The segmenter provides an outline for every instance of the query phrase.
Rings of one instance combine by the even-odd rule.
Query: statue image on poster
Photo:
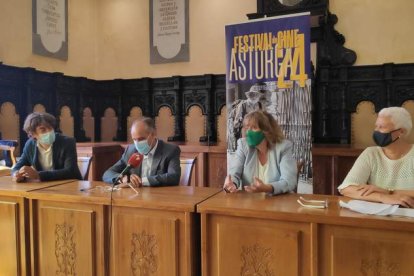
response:
[[[237,146],[237,140],[242,137],[243,119],[245,115],[252,111],[259,110],[266,110],[270,102],[270,94],[265,83],[258,83],[251,86],[249,90],[244,93],[245,98],[234,100],[230,105],[230,106],[227,118],[227,132],[228,150],[235,151]]]
[[[32,50],[34,54],[66,60],[68,57],[68,18],[67,14],[68,6],[67,0],[33,0],[32,11]]]

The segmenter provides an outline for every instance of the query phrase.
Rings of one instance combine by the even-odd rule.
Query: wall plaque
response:
[[[188,14],[189,0],[150,0],[150,63],[155,64],[177,62],[189,61],[189,32],[188,28],[189,18]]]
[[[32,0],[32,50],[34,54],[65,60],[68,60],[68,15],[67,17],[68,5],[67,0]]]

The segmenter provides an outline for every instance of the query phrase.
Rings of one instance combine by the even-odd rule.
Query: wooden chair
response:
[[[297,193],[299,181],[299,177],[301,172],[302,172],[304,166],[304,162],[303,160],[299,160],[298,162],[297,160],[297,185],[294,191],[296,193]]]
[[[78,165],[82,178],[82,180],[88,180],[89,172],[92,160],[92,157],[78,157],[77,160]]]
[[[189,158],[183,158],[181,159],[180,160],[181,172],[181,176],[179,184],[181,186],[190,186],[191,178],[194,165],[196,161],[196,158],[193,159]]]
[[[18,144],[19,143],[15,140],[0,140],[0,149],[2,152],[2,154],[0,158],[2,160],[4,160],[4,166],[11,167],[15,165],[16,161],[15,154],[14,156],[14,151]]]

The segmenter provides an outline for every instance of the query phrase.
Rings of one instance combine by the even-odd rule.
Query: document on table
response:
[[[339,201],[340,207],[347,208],[353,211],[365,214],[381,215],[382,216],[391,215],[395,216],[414,217],[414,209],[410,208],[399,208],[399,205],[392,205],[388,204],[371,202],[367,201],[359,200],[351,200],[347,202]]]
[[[351,200],[347,202],[339,201],[340,206],[344,208],[347,208],[353,211],[365,214],[381,215],[382,216],[390,215],[396,212],[398,208],[398,205],[394,205],[379,203],[371,202],[360,200]]]

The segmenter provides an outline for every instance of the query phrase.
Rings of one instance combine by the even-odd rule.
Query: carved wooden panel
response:
[[[368,101],[363,101],[358,104],[355,112],[351,114],[351,144],[358,147],[364,148],[375,145],[375,144],[372,138],[372,135],[375,128],[375,124],[377,117],[374,104]]]
[[[115,110],[111,108],[107,108],[104,113],[104,115],[101,119],[101,141],[104,142],[110,142],[116,140],[116,137],[118,125],[118,118],[116,115]]]
[[[3,201],[0,197],[0,234],[0,254],[1,258],[0,263],[0,275],[20,275],[21,271],[20,262],[25,261],[20,259],[20,252],[19,235],[20,231],[19,227],[18,204],[15,202]]]
[[[257,13],[248,14],[249,19],[259,18],[265,16],[263,15],[271,16],[308,11],[310,11],[313,13],[319,13],[327,9],[329,0],[286,0],[282,1],[276,0],[257,0]]]
[[[40,275],[99,275],[98,271],[103,272],[103,267],[98,268],[97,265],[101,265],[102,252],[98,253],[97,248],[102,248],[104,242],[96,231],[96,210],[77,204],[70,205],[64,204],[40,204],[38,211],[38,228],[34,235],[39,248],[34,248],[34,253],[37,258],[36,269]],[[102,223],[99,227],[103,227]]]
[[[28,77],[27,84],[30,89],[28,89],[28,98],[30,104],[31,102],[33,108],[36,104],[42,104],[48,112],[55,114],[57,113],[56,106],[56,76],[59,74],[37,71],[33,69],[29,69],[28,73],[27,71]]]
[[[63,106],[60,111],[59,123],[59,127],[63,134],[70,137],[74,137],[74,119],[72,115],[71,109],[67,106]]]
[[[198,142],[200,138],[201,137],[205,135],[206,118],[207,117],[203,115],[201,108],[198,106],[191,106],[193,107],[189,108],[188,114],[185,118],[185,130],[186,142]]]
[[[227,136],[227,110],[226,106],[223,106],[220,111],[220,113],[221,114],[217,115],[217,142],[219,142],[226,143],[227,139],[226,134]]]
[[[165,141],[167,141],[169,137],[174,136],[174,131],[175,119],[170,108],[166,106],[162,106],[158,111],[158,113],[156,117],[155,118],[155,123],[157,131],[157,136],[161,139]]]
[[[44,105],[40,104],[35,104],[33,108],[33,112],[41,112],[39,113],[45,112],[49,112],[51,111],[47,111]]]
[[[0,129],[1,139],[6,140],[15,140],[19,141],[20,139],[19,125],[20,121],[20,116],[16,112],[16,106],[10,102],[6,102],[0,105]],[[20,143],[15,151],[15,156],[19,156],[20,150]]]
[[[402,105],[410,114],[413,120],[414,116],[414,100],[406,100]],[[414,143],[414,129],[412,129],[410,134],[406,138],[409,143]]]
[[[131,132],[131,127],[133,122],[143,116],[142,110],[140,107],[136,106],[135,106],[131,108],[129,115],[127,118],[127,123],[126,134],[128,143],[133,143],[132,138],[130,134]]]
[[[163,78],[146,78],[123,80],[103,80],[97,81],[84,78],[66,76],[60,73],[41,72],[30,68],[18,68],[0,64],[0,103],[9,102],[15,106],[19,117],[20,145],[26,143],[27,137],[22,130],[24,118],[33,110],[49,112],[58,117],[60,108],[66,104],[71,110],[75,128],[74,133],[76,140],[82,142],[88,140],[84,133],[86,129],[82,123],[83,110],[88,107],[96,120],[88,122],[89,131],[93,128],[95,141],[100,141],[102,136],[108,140],[127,141],[128,134],[127,125],[127,118],[132,107],[137,106],[142,109],[143,115],[153,117],[157,116],[161,106],[170,108],[174,117],[173,134],[167,138],[171,141],[184,141],[186,134],[184,129],[185,117],[190,107],[196,105],[201,107],[203,114],[207,117],[201,142],[209,142],[213,143],[217,141],[217,133],[222,131],[217,125],[221,123],[217,118],[226,102],[226,93],[225,75],[175,76]],[[414,64],[392,64],[357,66],[352,66],[356,58],[355,52],[344,47],[345,38],[333,28],[339,19],[327,10],[318,27],[312,29],[312,39],[317,42],[317,73],[313,83],[313,108],[312,117],[314,143],[351,143],[351,115],[361,101],[371,101],[375,106],[375,113],[385,106],[399,106],[408,100],[414,100]],[[115,112],[116,127],[115,134],[111,133],[109,138],[102,134],[105,123],[100,121],[108,107]],[[274,15],[275,10],[264,8],[263,0],[258,0],[262,3],[256,16]],[[292,7],[294,11],[312,5],[322,0],[303,0],[300,5]],[[220,141],[225,138],[221,134]]]
[[[323,226],[321,230],[321,238],[319,248],[321,249],[319,259],[320,275],[344,276],[353,275],[364,275],[362,276],[375,275],[393,276],[402,275],[411,275],[414,270],[414,265],[413,261],[414,255],[414,233],[400,231],[397,236],[395,231],[390,231],[375,229],[353,228],[334,226]]]
[[[86,107],[83,111],[83,116],[82,120],[85,137],[90,139],[91,143],[95,141],[95,118],[93,117],[92,110],[88,107]]]
[[[225,216],[210,216],[207,229],[207,251],[205,251],[208,260],[202,272],[211,275],[267,275],[271,276],[282,275],[310,275],[310,242],[309,229],[306,224],[281,222],[266,220],[226,217]]]
[[[179,269],[184,260],[184,251],[180,242],[183,242],[183,232],[179,230],[182,225],[180,214],[169,213],[153,212],[131,208],[119,207],[114,207],[113,214],[113,228],[111,244],[111,259],[113,264],[112,273],[115,275],[135,275],[139,276],[166,275],[185,275],[184,271],[180,273]]]

